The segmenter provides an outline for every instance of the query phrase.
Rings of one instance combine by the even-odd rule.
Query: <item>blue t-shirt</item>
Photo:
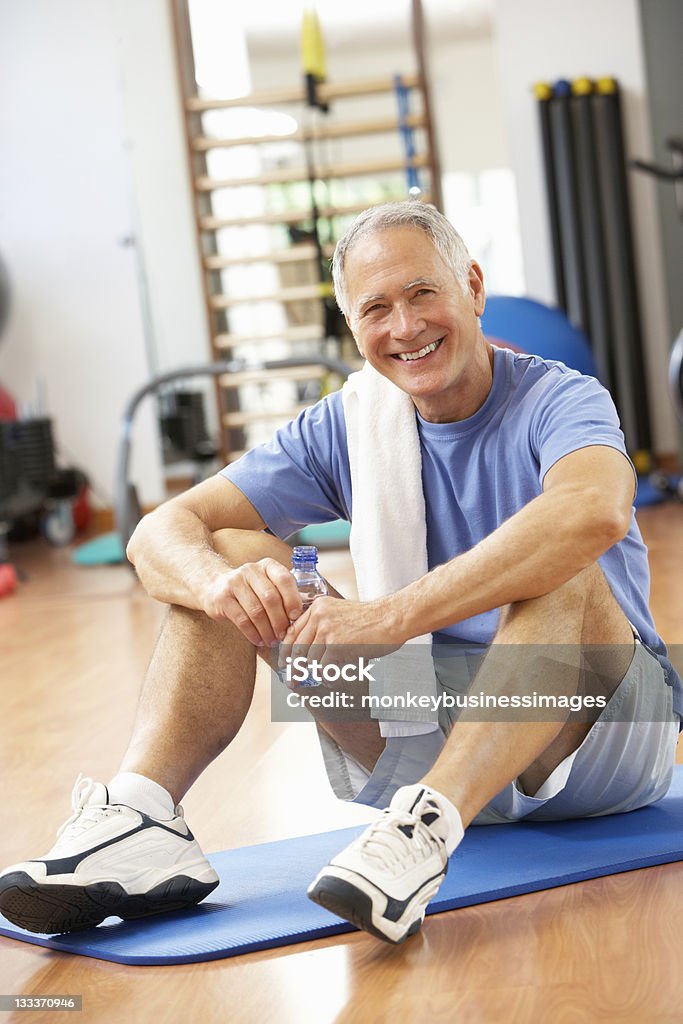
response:
[[[453,423],[428,423],[416,412],[422,459],[422,479],[426,510],[428,564],[431,569],[472,548],[541,492],[545,474],[560,458],[589,445],[607,445],[627,454],[613,400],[599,382],[555,362],[495,347],[493,381],[485,403],[472,417]],[[341,392],[335,392],[308,409],[276,433],[270,442],[254,449],[221,472],[242,491],[275,535],[285,538],[306,525],[353,517],[350,469]],[[674,691],[674,708],[683,715],[683,685],[666,657],[666,648],[657,633],[648,606],[650,580],[647,553],[633,512],[628,536],[608,550],[599,561],[615,597],[645,644],[659,656]],[[447,627],[436,637],[478,644],[490,643],[497,629],[498,610],[492,610]],[[400,531],[401,480],[396,481],[397,527]]]

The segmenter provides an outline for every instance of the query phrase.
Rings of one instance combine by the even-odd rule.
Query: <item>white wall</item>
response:
[[[531,90],[535,82],[564,78],[612,76],[618,80],[622,90],[626,143],[629,154],[648,156],[652,151],[645,93],[646,83],[638,0],[575,0],[570,4],[544,0],[495,0],[496,28],[510,155],[517,183],[528,294],[551,304],[555,299],[537,106]],[[673,411],[665,393],[667,353],[672,340],[668,336],[661,243],[656,212],[654,185],[641,175],[630,179],[636,256],[649,383],[655,451],[677,451],[678,439]]]
[[[166,371],[190,362],[199,363],[210,360],[210,344],[197,249],[180,88],[176,70],[172,20],[167,0],[116,0],[127,148],[131,169],[136,234],[146,274],[154,348],[153,371]]]
[[[106,505],[111,503],[120,416],[128,396],[157,368],[147,352],[136,250],[128,241],[137,233],[143,245],[160,369],[186,361],[190,349],[198,362],[206,357],[206,340],[186,173],[168,7],[164,0],[117,0],[24,0],[0,6],[0,87],[5,100],[0,106],[0,136],[3,140],[3,158],[0,162],[0,243],[13,285],[13,309],[0,349],[0,380],[21,402],[31,402],[39,376],[47,385],[47,408],[66,462],[84,469]],[[144,502],[160,500],[163,492],[158,439],[150,402],[136,420],[133,473]]]

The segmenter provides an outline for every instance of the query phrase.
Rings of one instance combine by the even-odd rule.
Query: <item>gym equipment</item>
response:
[[[74,502],[82,500],[87,481],[83,473],[73,468],[60,468],[56,465],[52,423],[49,418],[40,418],[0,422],[0,522],[4,522],[13,539],[34,536],[40,529],[50,542],[57,545],[69,543],[74,537],[77,526],[74,516]]]
[[[482,331],[491,342],[508,343],[523,352],[538,355],[544,359],[559,360],[569,367],[587,375],[599,377],[598,368],[588,341],[584,334],[570,322],[564,312],[525,297],[494,295],[487,297],[486,306],[481,319]]]
[[[671,398],[679,418],[683,423],[683,330],[681,330],[675,342],[671,352],[668,371],[668,381]]]
[[[672,159],[677,165],[670,168],[640,159],[635,159],[630,162],[631,167],[648,173],[663,181],[678,183],[683,180],[683,137],[671,137],[665,140],[665,145],[672,155]],[[679,213],[683,213],[683,210],[679,204]]]
[[[593,106],[601,207],[604,220],[603,226],[610,300],[610,313],[614,334],[614,373],[620,412],[630,449],[634,453],[651,451],[651,438],[645,364],[642,347],[641,323],[626,170],[625,147],[622,126],[620,93],[616,82],[611,77],[598,80]]]
[[[404,84],[401,75],[394,75],[394,85],[399,115],[398,126],[402,138],[406,162],[407,191],[409,195],[416,198],[422,195],[423,191],[416,159],[418,154],[415,142],[414,131],[410,122],[410,91]]]
[[[579,210],[579,195],[573,144],[570,101],[572,84],[565,80],[556,81],[550,102],[550,127],[553,144],[551,153],[556,189],[560,247],[566,293],[566,311],[570,320],[578,327],[586,331],[588,324],[585,267],[581,257],[583,248]]]
[[[672,159],[677,165],[670,169],[638,159],[631,161],[631,167],[637,170],[645,172],[660,180],[674,183],[677,187],[679,182],[683,181],[683,138],[668,138],[665,143],[672,155]],[[669,360],[668,375],[668,385],[671,398],[678,417],[683,423],[683,330],[681,330],[673,345]],[[676,199],[679,215],[683,215],[683,202],[680,197],[680,192],[676,191]]]
[[[593,86],[589,79],[581,78],[573,83],[570,103],[571,121],[574,139],[577,194],[581,235],[583,243],[582,250],[586,312],[585,330],[589,338],[604,386],[612,392],[615,386],[611,355],[612,338],[608,307],[604,299],[608,292],[608,280],[605,247],[601,222],[598,161],[594,138],[593,116],[591,107]]]
[[[488,296],[485,310],[481,320],[483,332],[491,342],[560,362],[582,373],[601,379],[595,355],[585,335],[569,321],[563,312],[522,296]],[[683,488],[678,477],[657,472],[649,475],[640,474],[635,502],[636,508],[656,504],[672,497],[683,499]],[[680,416],[683,420],[683,332],[672,356],[670,374],[672,396],[678,388]]]
[[[72,553],[72,560],[74,564],[84,567],[99,565],[113,565],[122,563],[125,559],[125,553],[119,535],[115,532],[109,532],[98,536],[78,546]]]
[[[415,71],[401,75],[401,89],[410,91],[412,110],[396,110],[396,83],[391,75],[330,82],[326,67],[324,40],[313,2],[302,6],[301,50],[295,81],[232,98],[200,96],[195,74],[192,31],[186,3],[172,4],[197,228],[201,236],[199,269],[208,308],[212,359],[300,356],[309,351],[351,362],[356,359],[353,342],[333,299],[328,264],[334,240],[343,232],[349,217],[373,204],[413,194],[418,170],[423,200],[442,210],[441,179],[430,98],[427,33],[420,0],[412,0],[409,6]],[[227,460],[253,445],[264,420],[220,417],[220,448]],[[262,173],[235,176],[227,163],[223,169],[232,177],[222,177],[221,152],[244,145],[252,148]],[[249,401],[238,378],[226,378],[216,387],[218,407],[237,413]],[[273,110],[293,116],[299,127],[281,134],[279,128],[265,126]],[[377,158],[363,159],[363,137],[381,136]],[[239,284],[238,268],[255,267],[253,290]],[[397,177],[403,173],[410,177],[407,187]],[[409,142],[416,150],[412,156],[405,151]],[[265,274],[257,265],[270,265]]]
[[[141,508],[136,489],[129,477],[133,422],[136,411],[143,399],[170,384],[200,376],[217,377],[245,371],[256,372],[287,370],[315,366],[321,367],[346,379],[351,370],[344,362],[319,355],[309,357],[272,360],[257,363],[240,360],[225,360],[207,364],[190,365],[155,376],[133,394],[126,405],[122,419],[121,435],[119,444],[114,492],[114,517],[116,529],[123,551],[142,516]]]
[[[535,87],[539,108],[558,301],[574,324],[583,329],[590,342],[603,384],[612,392],[631,456],[639,472],[647,472],[651,465],[651,430],[633,245],[619,85],[613,78],[603,78],[595,82],[582,78],[570,83],[562,79],[554,84],[540,83]]]
[[[204,961],[355,931],[354,927],[320,908],[306,898],[306,888],[321,867],[361,831],[364,826],[221,852],[208,857],[223,881],[202,904],[191,910],[125,923],[114,917],[89,930],[50,937],[29,933],[0,918],[0,934],[36,945],[125,964],[175,964]],[[471,828],[451,859],[449,872],[426,913],[432,914],[683,859],[683,766],[678,766],[668,795],[655,805],[625,814],[560,822],[521,823]],[[508,912],[524,914],[523,903]]]
[[[559,226],[559,207],[558,186],[553,159],[550,113],[550,102],[553,96],[552,86],[547,83],[537,83],[534,87],[534,94],[539,102],[538,107],[542,149],[546,178],[546,187],[550,216],[550,226],[556,298],[560,308],[567,310],[567,297],[563,272],[562,249]]]
[[[296,535],[298,544],[311,544],[321,549],[331,549],[348,547],[350,532],[350,523],[345,520],[338,520],[329,523],[317,524],[312,524],[301,529]]]

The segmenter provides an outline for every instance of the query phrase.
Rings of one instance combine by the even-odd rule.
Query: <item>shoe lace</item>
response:
[[[385,810],[384,815],[371,827],[363,838],[361,848],[364,855],[376,860],[385,868],[391,870],[399,866],[405,869],[422,860],[442,843],[423,821],[413,813]]]
[[[80,834],[94,823],[101,820],[111,812],[110,806],[88,805],[88,801],[96,787],[96,783],[92,779],[79,774],[72,791],[71,801],[73,813],[57,830],[57,842]]]

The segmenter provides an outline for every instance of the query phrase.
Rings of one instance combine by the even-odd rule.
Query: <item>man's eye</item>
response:
[[[415,294],[416,298],[418,296],[430,295],[433,294],[433,289],[423,288],[417,290]]]
[[[374,312],[382,308],[380,303],[376,303],[371,306],[366,308],[364,312],[364,315]]]

